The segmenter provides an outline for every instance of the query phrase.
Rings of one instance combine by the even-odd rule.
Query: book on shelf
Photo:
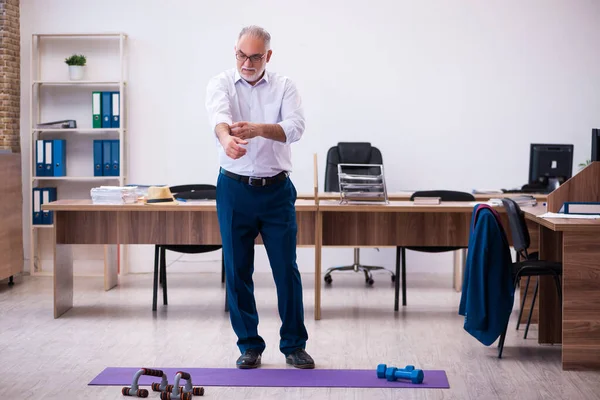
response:
[[[59,121],[55,121],[43,123],[38,123],[36,127],[39,129],[76,129],[77,125],[76,120],[61,120]]]
[[[67,175],[66,165],[67,145],[65,139],[55,139],[51,140],[45,139],[36,140],[35,154],[36,162],[36,176],[50,177],[51,176],[61,176],[63,177]]]
[[[121,112],[120,107],[120,91],[94,91],[92,94],[92,128],[120,128],[120,116]]]
[[[43,210],[42,211],[41,206],[57,200],[57,187],[43,187],[45,188],[34,187],[32,190],[32,225],[53,225],[53,211]]]
[[[120,176],[120,166],[119,162],[120,158],[120,141],[117,139],[95,139],[93,142],[93,162],[94,176],[113,176],[117,177]]]

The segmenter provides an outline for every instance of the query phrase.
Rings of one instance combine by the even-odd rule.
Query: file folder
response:
[[[112,167],[111,160],[111,141],[109,140],[102,140],[102,144],[103,150],[102,149],[103,157],[103,176],[110,176]]]
[[[111,124],[111,128],[119,128],[120,126],[120,92],[116,91],[118,92],[112,92],[112,103]]]
[[[53,140],[53,150],[54,172],[54,176],[66,176],[66,140],[62,139],[60,140]]]
[[[102,128],[102,122],[101,117],[102,119],[101,102],[101,92],[95,90],[92,94],[92,106],[93,124],[93,128]]]
[[[43,140],[36,140],[36,176],[46,176],[44,151],[45,151],[44,142]]]
[[[101,128],[111,128],[111,120],[112,104],[111,106],[112,101],[111,92],[101,92],[101,103],[102,121]]]
[[[585,215],[600,214],[600,202],[566,202],[563,204],[562,211],[566,214],[581,214]]]
[[[120,147],[119,149],[120,141],[118,140],[112,140],[110,141],[111,145],[111,176],[119,176],[120,174]]]
[[[32,188],[32,224],[37,225],[42,224],[41,200],[41,192],[39,188]]]
[[[54,176],[53,152],[53,140],[44,140],[44,165],[45,171],[44,176]]]
[[[56,190],[55,186],[50,188],[41,188],[42,194],[42,204],[47,204],[53,201],[56,201]],[[53,211],[43,210],[42,213],[42,224],[47,225],[53,225]]]
[[[93,152],[94,172],[94,176],[103,176],[103,140],[93,140]]]

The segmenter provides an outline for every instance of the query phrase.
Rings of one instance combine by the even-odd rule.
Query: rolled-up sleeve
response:
[[[282,128],[286,137],[286,144],[290,144],[299,140],[303,135],[305,128],[305,121],[301,98],[294,83],[290,79],[286,83],[286,88],[283,97],[281,109],[281,113],[282,121],[278,123]]]
[[[232,124],[232,116],[227,81],[222,74],[211,79],[207,85],[206,98],[206,104],[205,104],[211,128],[214,134],[216,125],[223,123]]]

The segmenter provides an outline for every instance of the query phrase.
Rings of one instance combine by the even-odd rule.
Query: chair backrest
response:
[[[508,216],[512,239],[514,249],[526,259],[528,258],[527,251],[530,245],[530,238],[528,229],[525,220],[524,215],[517,203],[513,200],[509,198],[502,198],[501,200]]]
[[[470,193],[466,192],[443,190],[430,190],[426,191],[420,191],[414,192],[411,196],[410,200],[413,201],[415,197],[440,197],[442,201],[475,201],[475,197]]]
[[[173,186],[169,188],[174,197],[183,199],[188,200],[192,199],[201,200],[205,199],[210,200],[216,199],[216,186],[208,184],[191,184],[187,185],[183,185]]]
[[[327,156],[324,187],[325,192],[339,192],[338,164],[383,164],[382,155],[378,149],[367,142],[341,142],[332,147],[328,151]],[[353,170],[354,173],[361,174],[377,173],[380,171],[376,168],[360,168],[358,167]]]

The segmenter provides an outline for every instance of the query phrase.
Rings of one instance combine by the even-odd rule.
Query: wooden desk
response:
[[[316,228],[321,234],[317,234],[315,248],[315,319],[321,319],[321,260],[320,255],[322,246],[340,247],[344,246],[359,247],[412,246],[452,246],[468,248],[470,225],[474,202],[444,202],[439,205],[417,205],[409,201],[391,201],[387,204],[377,205],[366,205],[340,204],[335,200],[321,200],[318,206]],[[510,242],[512,241],[507,216],[502,207],[497,207]],[[533,244],[537,243],[537,228],[529,230]],[[459,277],[454,277],[462,282],[462,272]],[[532,252],[538,247],[533,245]],[[529,224],[535,227],[533,222]]]
[[[146,205],[142,204],[122,205],[95,205],[89,200],[59,200],[42,206],[43,209],[54,211],[54,312],[55,319],[73,307],[73,270],[72,245],[85,244],[99,244],[106,245],[105,288],[111,288],[117,285],[116,244],[221,244],[221,240],[215,201],[189,202],[176,205]],[[315,224],[317,207],[313,201],[297,200],[296,207],[298,229],[297,240],[298,246],[313,246],[315,242]],[[257,243],[262,243],[259,236]]]
[[[73,276],[72,245],[85,244],[105,244],[105,290],[117,285],[116,244],[221,244],[215,201],[181,203],[177,205],[93,205],[90,200],[60,200],[41,207],[55,212],[54,236],[55,246],[54,301],[56,319],[73,306]],[[387,205],[341,205],[335,200],[321,201],[318,206],[312,200],[297,200],[296,205],[298,228],[298,246],[315,246],[315,319],[321,319],[320,291],[321,287],[321,246],[343,247],[348,246],[374,247],[397,246],[468,246],[469,225],[474,203],[466,202],[446,202],[440,205],[416,205],[409,201],[393,202]],[[532,231],[533,243],[537,242],[537,235]],[[501,213],[507,228],[505,215]],[[462,282],[462,274],[457,279]]]
[[[544,277],[540,278],[539,295],[539,343],[562,343],[562,364],[564,370],[600,369],[600,220],[554,219],[545,219],[539,217],[546,209],[523,208],[526,218],[539,226],[540,258],[553,261],[562,261],[563,265],[562,293],[563,301],[561,308],[552,278]]]
[[[512,197],[522,195],[518,193],[505,193],[503,194],[474,194],[475,200],[478,201],[487,201],[494,198]],[[405,191],[403,192],[394,192],[388,193],[388,199],[391,201],[409,201],[414,192]],[[323,192],[318,194],[318,198],[321,200],[339,200],[340,196],[338,192]],[[314,200],[315,196],[314,193],[299,193],[297,198],[305,200]],[[528,194],[533,196],[538,202],[546,202],[548,195],[546,194]]]

